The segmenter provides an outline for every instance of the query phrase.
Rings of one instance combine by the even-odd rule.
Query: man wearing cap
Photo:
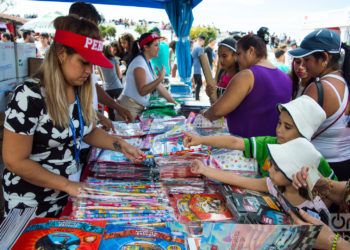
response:
[[[348,116],[347,111],[349,95],[349,90],[348,85],[350,82],[350,63],[349,50],[344,43],[345,55],[345,59],[342,69],[339,65],[340,54],[342,45],[339,35],[334,31],[327,29],[318,29],[307,35],[302,41],[299,48],[289,51],[289,54],[295,58],[303,58],[305,67],[308,74],[316,80],[308,85],[304,90],[304,94],[309,96],[318,102],[325,111],[327,118],[321,125],[313,139],[312,142],[327,160],[337,176],[342,180],[348,180],[350,177],[350,130],[348,124]]]
[[[204,52],[204,51],[203,47],[205,43],[205,37],[204,35],[200,35],[197,39],[197,41],[192,50],[192,53],[191,53],[193,61],[193,76],[195,84],[195,96],[196,100],[199,100],[200,92],[202,84],[202,71],[200,61],[200,57]]]

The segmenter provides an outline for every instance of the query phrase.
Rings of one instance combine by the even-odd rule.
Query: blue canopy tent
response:
[[[178,42],[176,46],[176,53],[178,65],[179,74],[181,81],[191,86],[191,70],[192,62],[190,52],[190,48],[189,33],[193,22],[193,18],[192,9],[203,0],[90,0],[86,2],[98,4],[118,5],[127,6],[144,7],[165,9],[169,17],[170,22],[178,38]],[[35,0],[38,1],[45,1],[68,2],[73,2],[70,0]]]

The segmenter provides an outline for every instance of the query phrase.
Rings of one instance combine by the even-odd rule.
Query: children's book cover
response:
[[[89,221],[87,222],[83,221],[61,220],[49,218],[33,218],[17,240],[12,249],[15,250],[30,250],[34,249],[39,250],[56,250],[65,249],[69,250],[82,249],[98,249],[106,223],[105,221]]]
[[[203,237],[201,238],[200,247],[201,250],[225,250],[229,249],[234,250],[246,249],[265,250],[283,250],[306,249],[311,249],[320,231],[322,226],[318,225],[263,225],[245,224],[223,223],[204,223],[203,228]]]
[[[232,219],[232,216],[225,204],[224,198],[218,194],[175,194],[171,199],[171,203],[175,211],[176,216],[180,222],[201,221],[221,221],[228,220]]]
[[[274,197],[270,195],[265,193],[261,193],[249,190],[239,188],[232,186],[226,185],[221,186],[221,190],[224,195],[226,199],[228,209],[229,209],[234,217],[234,220],[239,223],[243,223],[274,224],[291,224],[290,218],[285,212],[279,202]]]
[[[250,223],[257,224],[261,224],[280,225],[278,224],[287,225],[292,224],[292,221],[290,216],[285,213],[278,211],[275,210],[265,206],[261,206],[257,212],[258,213],[249,213],[248,216],[248,222]]]
[[[139,250],[143,249],[162,250],[185,250],[185,238],[183,234],[177,232],[173,232],[168,228],[161,228],[131,227],[125,226],[107,225],[105,234],[101,243],[100,250]]]

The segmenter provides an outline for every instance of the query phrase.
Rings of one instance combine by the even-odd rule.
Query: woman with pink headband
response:
[[[141,151],[133,147],[120,138],[109,135],[101,129],[96,127],[96,115],[92,105],[92,93],[91,76],[93,64],[105,67],[112,66],[102,53],[103,43],[97,26],[87,20],[73,16],[63,16],[55,19],[54,24],[56,31],[53,44],[50,46],[42,66],[33,78],[16,88],[14,95],[7,108],[4,126],[3,153],[4,163],[6,167],[3,174],[3,184],[6,214],[14,207],[37,207],[36,215],[42,217],[58,217],[63,207],[67,204],[68,195],[75,196],[82,185],[79,181],[81,169],[79,158],[82,141],[94,146],[106,149],[121,151],[132,161],[137,162],[142,161],[143,155]]]

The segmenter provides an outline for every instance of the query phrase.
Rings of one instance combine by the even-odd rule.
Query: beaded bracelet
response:
[[[334,237],[332,242],[332,246],[331,250],[336,250],[337,246],[337,242],[340,236],[340,234],[338,233],[336,233],[335,237]]]

